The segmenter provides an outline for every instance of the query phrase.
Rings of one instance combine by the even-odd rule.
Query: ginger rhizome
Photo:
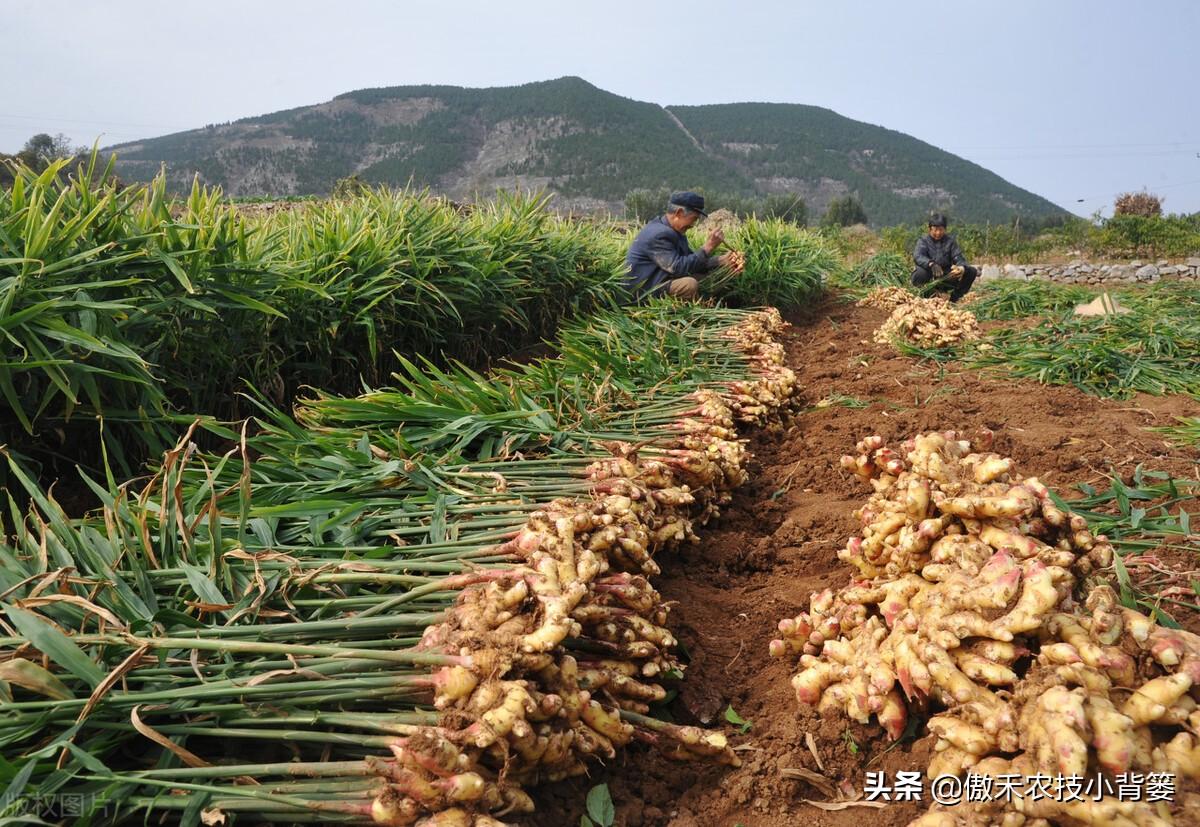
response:
[[[517,561],[510,568],[475,572],[444,622],[426,629],[422,649],[461,658],[459,663],[439,669],[430,680],[440,718],[438,727],[415,727],[392,748],[393,756],[374,760],[373,769],[387,784],[374,800],[370,817],[384,825],[493,827],[504,814],[529,812],[534,806],[524,788],[587,773],[589,761],[606,760],[634,739],[653,744],[669,759],[739,763],[722,733],[664,723],[646,715],[682,672],[675,639],[667,627],[669,606],[648,580],[660,571],[655,554],[696,539],[694,527],[712,518],[746,477],[744,444],[736,437],[735,423],[761,424],[788,401],[795,375],[783,365],[783,349],[772,337],[784,324],[777,311],[763,311],[723,333],[750,360],[749,378],[693,393],[695,407],[671,426],[674,442],[647,447],[615,442],[609,445],[612,456],[596,460],[585,471],[590,497],[554,500],[532,514],[519,532],[493,550]]]
[[[959,309],[945,297],[922,298],[899,287],[882,287],[874,289],[857,304],[861,306],[872,306],[890,310],[892,315],[874,332],[874,342],[888,344],[898,340],[925,347],[944,347],[980,338],[980,329],[977,318],[971,312]]]
[[[769,644],[772,655],[797,659],[793,688],[799,703],[865,723],[875,720],[893,739],[900,736],[916,714],[936,740],[927,776],[975,774],[1055,777],[1157,772],[1200,780],[1200,636],[1161,627],[1121,603],[1103,577],[1115,553],[1105,536],[1090,533],[1084,519],[1063,506],[1039,480],[1018,475],[1011,460],[990,451],[991,433],[983,433],[975,446],[954,432],[919,435],[893,450],[878,436],[867,437],[840,463],[874,491],[855,515],[863,526],[837,555],[855,571],[845,588],[812,594],[807,611],[779,622],[780,637]],[[1168,808],[1143,802],[1034,800],[1020,797],[931,811],[917,825],[1172,824]]]

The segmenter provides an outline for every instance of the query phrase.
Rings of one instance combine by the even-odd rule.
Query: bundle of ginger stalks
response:
[[[857,303],[861,306],[872,306],[891,310],[891,316],[875,331],[874,340],[881,344],[890,344],[898,340],[923,347],[944,347],[980,338],[980,330],[975,314],[957,308],[944,297],[922,298],[901,287],[881,287],[874,289]]]
[[[1107,777],[1111,784],[1122,773],[1167,773],[1200,780],[1200,636],[1163,627],[1121,604],[1102,576],[1115,555],[1105,536],[1092,536],[1083,518],[1057,506],[1044,484],[1016,473],[1011,460],[988,451],[992,434],[984,433],[976,448],[953,432],[920,435],[893,451],[879,436],[866,437],[841,464],[874,488],[871,498],[855,513],[864,527],[837,556],[856,570],[848,586],[812,595],[808,611],[780,623],[772,655],[799,658],[793,685],[799,703],[868,723],[873,715],[893,740],[901,736],[911,715],[927,716],[926,727],[937,739],[927,777],[970,774],[1001,778]],[[1172,804],[1107,798],[1075,800],[1051,790],[1045,797],[1016,795],[932,810],[912,823],[921,827],[1000,825],[1007,827],[1095,824],[1123,827],[1196,823],[1200,808],[1195,796]]]
[[[782,349],[771,337],[784,323],[775,311],[752,314],[724,335],[752,364],[749,378],[728,383],[723,395],[707,390],[693,394],[697,407],[678,423],[678,444],[653,458],[641,458],[627,442],[611,446],[614,456],[590,464],[585,472],[592,489],[590,500],[557,500],[533,514],[523,528],[499,549],[514,554],[522,562],[512,570],[495,574],[486,586],[464,591],[446,622],[428,629],[421,649],[488,656],[477,666],[445,666],[436,676],[435,706],[443,711],[443,723],[462,723],[458,736],[409,763],[429,768],[429,758],[459,748],[459,761],[523,786],[584,774],[587,758],[608,758],[635,738],[656,745],[668,758],[739,763],[722,733],[664,723],[647,716],[650,704],[665,699],[662,676],[683,670],[674,656],[676,641],[665,627],[668,608],[646,578],[660,572],[652,552],[694,538],[688,509],[700,500],[708,501],[700,517],[706,520],[746,477],[742,464],[745,449],[736,441],[735,422],[760,422],[790,396],[795,376],[782,365]],[[395,795],[376,798],[375,820],[381,824],[408,824],[403,815],[396,820]]]
[[[456,432],[410,427],[417,415],[493,423],[491,407],[473,414],[448,408],[453,401],[493,405],[502,388],[466,375],[416,378],[406,392],[318,403],[305,415],[319,435],[282,421],[223,457],[205,456],[185,438],[139,497],[123,489],[108,500],[102,519],[71,523],[46,495],[38,497],[13,546],[0,544],[10,637],[0,638],[0,671],[13,698],[0,722],[7,757],[24,767],[16,801],[52,802],[66,784],[90,801],[92,823],[112,824],[164,817],[218,824],[237,817],[262,822],[380,824],[426,827],[492,827],[534,806],[526,790],[541,781],[572,777],[636,738],[679,760],[737,761],[722,734],[660,722],[647,714],[681,672],[663,601],[648,580],[660,570],[655,554],[695,538],[694,526],[712,517],[746,476],[737,424],[763,424],[790,396],[794,379],[773,336],[783,324],[777,313],[696,309],[681,346],[704,356],[707,378],[640,400],[638,381],[625,379],[634,407],[610,410],[571,431],[569,444],[528,456],[544,438],[544,425],[500,413],[494,440],[505,453],[467,464],[427,456]],[[644,349],[647,335],[679,335],[674,311],[656,327],[604,325],[597,339],[610,348]],[[527,392],[552,367],[578,379],[570,360],[597,364],[586,330],[579,330],[555,366],[534,366],[519,378]],[[336,423],[383,421],[390,414],[409,427],[351,428]],[[559,398],[566,383],[555,380],[547,391]]]

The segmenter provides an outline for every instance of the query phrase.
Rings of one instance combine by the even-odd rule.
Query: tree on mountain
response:
[[[625,198],[625,217],[629,220],[640,224],[644,224],[664,212],[671,191],[666,188],[655,190],[640,188],[629,191]]]
[[[360,196],[371,191],[371,185],[355,174],[346,177],[340,178],[336,181],[332,191],[332,197],[335,199],[348,199]]]
[[[868,218],[860,200],[851,194],[842,198],[836,198],[831,201],[821,222],[822,226],[839,226],[843,227],[868,223]]]
[[[765,218],[777,218],[802,228],[807,225],[807,206],[805,202],[800,196],[786,193],[782,194],[769,194],[764,201],[763,214]]]
[[[0,155],[0,187],[12,187],[16,167],[23,166],[28,167],[36,173],[40,173],[54,162],[83,155],[89,148],[71,143],[71,139],[60,133],[39,132],[25,142],[16,155]]]
[[[47,133],[38,133],[27,140],[23,148],[13,155],[0,154],[0,187],[6,188],[12,186],[16,166],[23,165],[39,173],[46,169],[48,165],[58,160],[72,158],[86,151],[85,147],[73,145],[68,137],[61,133],[53,136]]]
[[[71,158],[85,151],[84,147],[74,145],[68,137],[61,133],[53,136],[47,133],[38,133],[30,138],[17,154],[17,158],[31,167],[40,170],[44,169],[51,163],[58,160]]]

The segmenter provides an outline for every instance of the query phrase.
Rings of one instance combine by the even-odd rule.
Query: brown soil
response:
[[[671,708],[678,721],[724,726],[738,746],[742,768],[675,764],[636,744],[591,775],[536,791],[539,811],[526,822],[537,827],[577,826],[589,788],[606,782],[617,805],[617,827],[791,827],[798,824],[831,827],[906,825],[929,804],[890,804],[888,808],[823,811],[802,801],[828,799],[806,782],[784,777],[784,768],[819,769],[804,739],[811,732],[827,778],[860,792],[867,772],[924,771],[932,738],[890,746],[876,725],[865,726],[799,709],[791,690],[792,665],[766,655],[778,621],[804,610],[813,591],[846,583],[849,574],[834,554],[857,527],[850,513],[869,495],[837,462],[862,437],[878,432],[891,443],[929,430],[996,431],[995,450],[1018,461],[1019,472],[1036,476],[1067,497],[1076,480],[1106,486],[1106,474],[1117,473],[1128,483],[1137,465],[1195,479],[1197,457],[1144,429],[1197,413],[1194,401],[1141,396],[1129,401],[1102,401],[1071,388],[1057,388],[916,363],[870,340],[887,313],[831,299],[785,333],[785,342],[806,410],[784,428],[751,436],[751,480],[698,544],[667,560],[657,586],[674,607],[671,624],[691,655],[684,689]],[[1160,567],[1179,571],[1197,567],[1186,555],[1157,554]],[[728,704],[753,725],[744,737],[723,720]],[[1200,630],[1196,615],[1177,616],[1189,629]],[[868,403],[866,408],[846,407],[848,397]]]
[[[702,542],[665,561],[657,585],[667,599],[677,601],[671,624],[691,655],[685,687],[671,709],[677,720],[725,726],[744,763],[737,769],[673,763],[636,745],[590,776],[536,790],[538,812],[525,823],[539,827],[578,826],[589,787],[607,782],[616,805],[618,827],[786,827],[811,824],[832,827],[905,825],[927,807],[927,803],[826,812],[803,803],[803,799],[828,800],[815,787],[781,774],[785,768],[819,769],[805,742],[811,732],[828,778],[862,791],[865,771],[923,770],[933,743],[930,737],[890,746],[876,725],[864,726],[798,708],[790,689],[791,663],[769,658],[766,650],[779,619],[803,611],[813,590],[845,584],[849,573],[834,553],[857,527],[850,513],[869,495],[837,462],[862,437],[876,432],[894,444],[915,433],[953,428],[969,434],[984,426],[996,432],[994,450],[1017,460],[1019,472],[1037,477],[1066,496],[1072,483],[1087,480],[1104,488],[1113,470],[1128,482],[1136,464],[1195,479],[1197,455],[1171,446],[1146,428],[1198,413],[1194,401],[1143,396],[1127,401],[1102,401],[1072,389],[983,377],[975,373],[917,363],[871,341],[872,332],[887,316],[881,310],[858,308],[833,298],[794,325],[784,338],[806,410],[785,427],[752,435],[750,446],[756,456],[750,479],[718,523],[704,531]],[[722,718],[728,704],[753,726],[744,736]],[[870,403],[860,410],[839,403],[813,407],[835,395]],[[1158,555],[1162,565],[1196,568],[1183,556]],[[1187,626],[1200,631],[1195,617],[1180,618]]]

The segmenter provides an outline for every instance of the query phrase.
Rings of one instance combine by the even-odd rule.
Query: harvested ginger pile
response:
[[[920,435],[893,451],[879,436],[868,437],[841,463],[875,491],[855,515],[864,527],[837,556],[855,570],[847,587],[813,594],[807,612],[782,620],[770,653],[799,661],[792,687],[800,704],[867,723],[874,717],[893,739],[900,737],[914,714],[936,739],[927,777],[973,775],[988,780],[1013,778],[1095,778],[1101,775],[1111,783],[1155,773],[1200,781],[1200,636],[1161,626],[1121,602],[1099,575],[1113,564],[1113,549],[1104,536],[1091,534],[1083,518],[1059,507],[1043,483],[1017,474],[1010,459],[989,452],[990,432],[976,448],[953,432]],[[1045,797],[1018,795],[930,810],[909,827],[1104,825],[1112,827],[1155,827],[1200,823],[1200,804],[1186,793],[1175,804],[1108,797],[1080,800],[1052,793]]]
[[[873,289],[862,299],[858,302],[856,306],[868,306],[891,310],[901,305],[907,304],[919,298],[903,287],[889,286],[891,287],[878,287]]]
[[[926,347],[942,347],[981,338],[977,318],[971,313],[957,308],[944,297],[922,298],[897,287],[876,288],[859,302],[859,306],[873,306],[892,309],[892,314],[874,334],[876,343],[886,344],[899,340]]]

